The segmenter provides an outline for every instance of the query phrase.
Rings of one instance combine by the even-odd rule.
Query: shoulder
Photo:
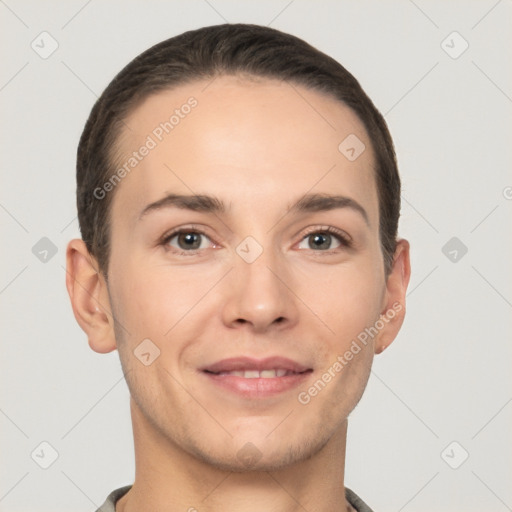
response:
[[[115,506],[118,500],[123,496],[133,487],[129,485],[115,490],[109,494],[106,500],[100,508],[95,512],[115,512]]]
[[[357,512],[373,512],[371,508],[356,494],[351,490],[345,487],[345,493],[347,501],[355,508]]]

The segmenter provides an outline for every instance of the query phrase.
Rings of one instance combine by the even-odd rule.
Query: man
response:
[[[87,335],[92,349],[103,354],[117,348],[130,392],[136,463],[135,483],[112,492],[100,512],[168,511],[369,511],[368,506],[343,484],[347,418],[360,399],[368,379],[374,354],[383,351],[397,335],[405,314],[404,300],[410,272],[408,242],[397,238],[401,191],[392,142],[383,118],[355,80],[339,63],[295,37],[263,26],[229,24],[194,30],[160,43],[137,57],[116,76],[93,108],[79,143],[77,169],[79,221],[83,240],[71,240],[67,250],[67,286],[76,319]]]

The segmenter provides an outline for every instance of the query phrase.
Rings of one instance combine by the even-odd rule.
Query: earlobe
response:
[[[112,316],[107,287],[104,277],[99,270],[95,259],[89,252],[83,240],[75,239],[69,242],[66,253],[66,284],[74,315],[81,328],[88,336],[89,344],[93,350],[102,353],[110,352],[116,348]]]
[[[404,321],[406,308],[405,303],[407,289],[410,277],[410,263],[409,242],[403,239],[398,241],[393,260],[392,268],[387,279],[384,306],[381,312],[381,320],[384,326],[375,342],[375,353],[379,354],[389,346],[396,337]]]

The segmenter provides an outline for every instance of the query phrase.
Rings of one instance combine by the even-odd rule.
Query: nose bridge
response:
[[[263,247],[254,239],[248,237],[237,246],[234,263],[234,267],[230,277],[228,300],[224,307],[224,321],[229,325],[245,323],[252,324],[254,329],[263,330],[274,324],[294,323],[297,318],[296,304],[293,295],[285,284],[287,280],[279,253],[275,251],[270,247]]]

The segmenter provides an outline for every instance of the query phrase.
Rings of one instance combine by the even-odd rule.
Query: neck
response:
[[[131,405],[135,451],[136,473],[133,488],[116,504],[116,512],[141,512],[157,510],[164,512],[184,511],[195,512],[217,512],[221,510],[236,510],[240,512],[259,512],[263,510],[286,512],[327,512],[338,511],[343,512],[353,510],[346,501],[344,486],[344,468],[347,424],[346,420],[340,428],[318,452],[308,459],[275,471],[257,471],[235,472],[220,469],[189,453],[159,433],[147,420],[132,400]]]

